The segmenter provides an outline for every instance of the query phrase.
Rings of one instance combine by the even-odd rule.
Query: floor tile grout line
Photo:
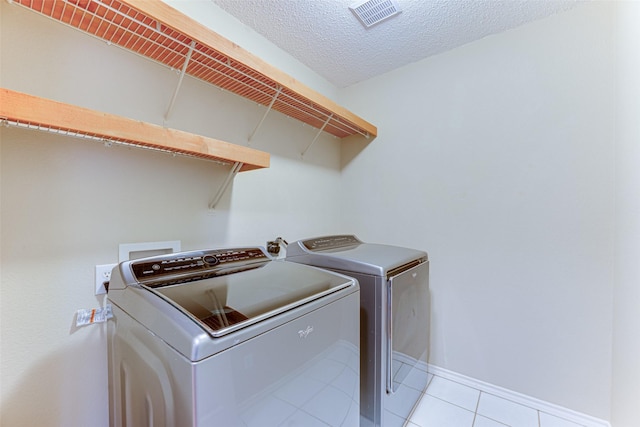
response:
[[[480,414],[477,412],[479,408],[479,402],[483,393],[489,395],[493,396],[500,399],[511,402],[508,399],[501,398],[500,396],[496,396],[490,393],[485,392],[481,390],[478,402],[478,407],[476,410],[476,414],[495,422],[506,427],[513,427],[501,421],[484,414]]]
[[[431,375],[431,378],[428,379],[427,384],[421,392],[420,390],[420,398],[418,402],[413,408],[405,420],[405,423],[411,423],[415,425],[418,425],[414,423],[411,420],[420,402],[427,394],[426,392],[433,379],[435,375],[428,372],[429,371],[424,371],[428,374],[426,375]],[[424,426],[418,426],[421,427],[426,427]]]
[[[473,425],[474,425],[478,416],[479,415],[505,426],[509,427],[508,425],[485,415],[479,414],[479,406],[482,394],[485,394],[521,407],[536,411],[537,423],[538,427],[542,427],[541,415],[542,413],[568,421],[580,427],[586,427],[582,424],[580,424],[561,416],[558,416],[527,404],[504,397],[498,394],[492,393],[464,383],[427,371],[431,376],[430,380],[422,393],[422,398],[427,395],[439,400],[470,412],[474,413]],[[479,396],[476,406],[475,412],[456,404],[428,393],[428,389],[436,376],[442,380],[456,384],[479,392]]]
[[[475,422],[477,415],[481,415],[488,419],[489,419],[503,425],[508,426],[502,422],[478,413],[480,400],[483,393],[513,404],[521,406],[528,409],[536,411],[538,423],[538,427],[541,427],[540,416],[540,410],[532,407],[503,397],[492,393],[487,392],[460,382],[434,374],[430,374],[433,375],[423,393],[423,397],[427,395],[439,400],[470,412],[474,413],[473,423],[472,427]],[[454,403],[430,394],[428,394],[428,388],[436,377],[437,377],[445,381],[451,382],[456,384],[479,392],[475,412]]]
[[[537,410],[538,426],[539,427],[541,427],[541,423],[540,410]]]
[[[434,374],[430,374],[434,377],[437,377],[443,380],[454,383],[467,388],[478,391],[479,392],[484,392],[484,391],[478,388],[470,386],[461,382],[456,381],[439,375]],[[433,379],[432,377],[432,379],[431,382]],[[495,396],[498,397],[500,396]]]
[[[544,411],[540,410],[538,410],[539,417],[540,427],[542,427],[541,416],[543,413],[551,417],[557,418],[564,421],[571,423],[578,427],[587,427],[587,425],[579,423],[570,419]]]
[[[454,406],[465,410],[474,414],[472,423],[472,427],[475,423],[477,412],[479,405],[480,397],[483,391],[473,387],[469,386],[453,380],[431,373],[432,377],[429,382],[423,393],[422,399],[425,396],[429,396]],[[445,381],[453,383],[458,385],[478,392],[478,399],[476,403],[475,411],[470,410],[454,403],[430,394],[428,394],[428,389],[435,377],[437,377]]]
[[[473,411],[468,409],[451,402],[444,399],[440,398],[436,396],[426,394],[422,397],[427,396],[431,397],[440,401],[464,410],[471,413],[476,413]]]
[[[480,392],[485,394],[490,395],[494,397],[511,403],[517,405],[533,410],[537,412],[540,412],[540,410],[536,408],[530,406],[526,404],[521,403],[489,392],[483,391]]]
[[[474,419],[473,417],[472,427],[475,426],[476,418],[477,420],[479,406],[480,400],[482,393],[482,391],[481,390],[478,394],[478,396],[474,413]]]

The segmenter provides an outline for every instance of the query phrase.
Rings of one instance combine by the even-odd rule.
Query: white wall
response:
[[[637,408],[640,397],[640,264],[638,257],[640,250],[640,122],[640,44],[640,2],[619,2],[616,16],[616,95],[616,219],[617,223],[615,244],[616,256],[615,270],[616,276],[614,295],[612,422],[613,427],[632,427],[640,425],[640,413]]]
[[[74,327],[75,310],[100,306],[104,301],[93,295],[93,269],[96,264],[117,262],[118,243],[181,240],[183,250],[236,245],[261,245],[279,235],[294,238],[333,232],[339,225],[338,197],[340,158],[339,141],[323,134],[301,161],[298,154],[310,143],[317,131],[272,111],[251,145],[272,153],[270,169],[240,173],[215,212],[206,207],[229,169],[209,162],[120,147],[105,148],[102,144],[36,132],[4,128],[0,129],[1,217],[0,353],[1,425],[107,426],[107,386],[105,329],[101,326]],[[1,0],[0,2],[2,87],[163,125],[163,116],[177,82],[177,74],[163,67]],[[168,126],[243,145],[266,109],[186,77]]]
[[[383,241],[427,250],[430,254],[432,295],[432,364],[603,419],[610,417],[612,321],[614,163],[613,138],[612,3],[593,3],[499,34],[350,87],[341,95],[343,104],[363,114],[380,128],[379,137],[361,152],[357,144],[343,146],[343,202],[350,207],[344,211],[343,226],[368,241]]]

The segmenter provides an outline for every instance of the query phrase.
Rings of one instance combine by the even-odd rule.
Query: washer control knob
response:
[[[213,255],[205,255],[203,258],[203,260],[206,264],[210,266],[215,265],[219,263],[219,261],[217,257]]]

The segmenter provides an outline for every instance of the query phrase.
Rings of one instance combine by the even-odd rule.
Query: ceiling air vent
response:
[[[351,6],[349,8],[356,16],[366,28],[368,28],[385,20],[400,13],[401,11],[395,0],[368,0]]]

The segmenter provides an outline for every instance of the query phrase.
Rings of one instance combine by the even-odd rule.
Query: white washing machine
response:
[[[352,235],[333,235],[297,241],[287,246],[287,261],[316,266],[356,278],[360,285],[361,309],[361,387],[360,394],[361,426],[401,427],[410,416],[428,382],[427,366],[428,358],[430,318],[429,279],[429,264],[427,252],[388,245],[365,243]]]
[[[114,316],[108,326],[110,426],[147,426],[255,427],[276,426],[357,426],[359,409],[359,286],[355,279],[307,266],[272,260],[262,248],[236,248],[178,253],[120,263],[113,271],[108,293]]]

